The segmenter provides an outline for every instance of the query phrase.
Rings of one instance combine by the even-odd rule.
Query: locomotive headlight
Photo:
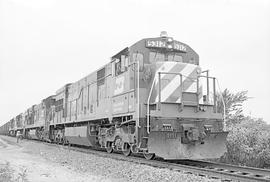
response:
[[[168,45],[168,48],[171,49],[172,49],[172,45]]]
[[[168,38],[167,40],[170,44],[173,40],[172,38]]]

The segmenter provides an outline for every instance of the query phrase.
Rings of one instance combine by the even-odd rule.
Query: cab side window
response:
[[[165,61],[165,54],[164,53],[154,52],[150,52],[149,59],[150,59],[150,63],[160,62],[161,61]]]
[[[121,63],[119,59],[116,59],[115,64],[115,76],[117,76],[121,74]]]
[[[114,70],[115,76],[117,76],[123,73],[128,70],[128,66],[129,58],[127,55],[121,55],[120,57],[115,59],[114,64]]]

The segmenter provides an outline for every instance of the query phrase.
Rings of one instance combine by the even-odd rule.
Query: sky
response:
[[[270,1],[266,0],[180,0],[117,0],[113,1],[107,0],[90,1],[86,0],[0,0],[0,125],[8,121],[34,104],[40,103],[42,99],[54,94],[57,89],[68,83],[76,81],[102,66],[110,61],[110,57],[125,48],[144,38],[159,36],[161,31],[165,31],[176,40],[183,42],[191,46],[200,55],[200,63],[203,69],[209,69],[211,76],[217,77],[221,90],[227,88],[233,92],[237,92],[247,90],[250,98],[244,105],[245,114],[261,118],[270,123],[270,86],[269,82],[270,74]]]

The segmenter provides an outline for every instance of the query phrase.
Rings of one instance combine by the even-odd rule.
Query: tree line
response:
[[[253,167],[270,168],[270,125],[265,122],[262,118],[257,118],[250,116],[246,116],[243,112],[243,104],[250,98],[247,91],[242,91],[235,93],[233,93],[226,88],[222,93],[218,95],[217,100],[217,106],[219,112],[223,113],[225,119],[224,124],[229,132],[227,139],[227,153],[219,160],[222,162],[241,165],[249,166]]]

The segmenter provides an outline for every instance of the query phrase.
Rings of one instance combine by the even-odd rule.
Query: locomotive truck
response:
[[[166,159],[201,159],[220,158],[226,151],[225,143],[228,132],[223,130],[223,117],[217,110],[216,77],[210,77],[208,70],[203,71],[199,65],[199,56],[191,47],[168,36],[165,31],[159,37],[142,39],[131,46],[125,48],[113,56],[107,64],[74,83],[68,83],[58,90],[56,94],[43,99],[41,103],[34,105],[1,127],[1,134],[15,135],[17,131],[23,131],[24,137],[35,139],[66,144],[73,144],[105,149],[110,153],[114,151],[122,151],[124,155],[128,156],[132,153],[142,153],[146,159],[152,159],[156,156]]]

